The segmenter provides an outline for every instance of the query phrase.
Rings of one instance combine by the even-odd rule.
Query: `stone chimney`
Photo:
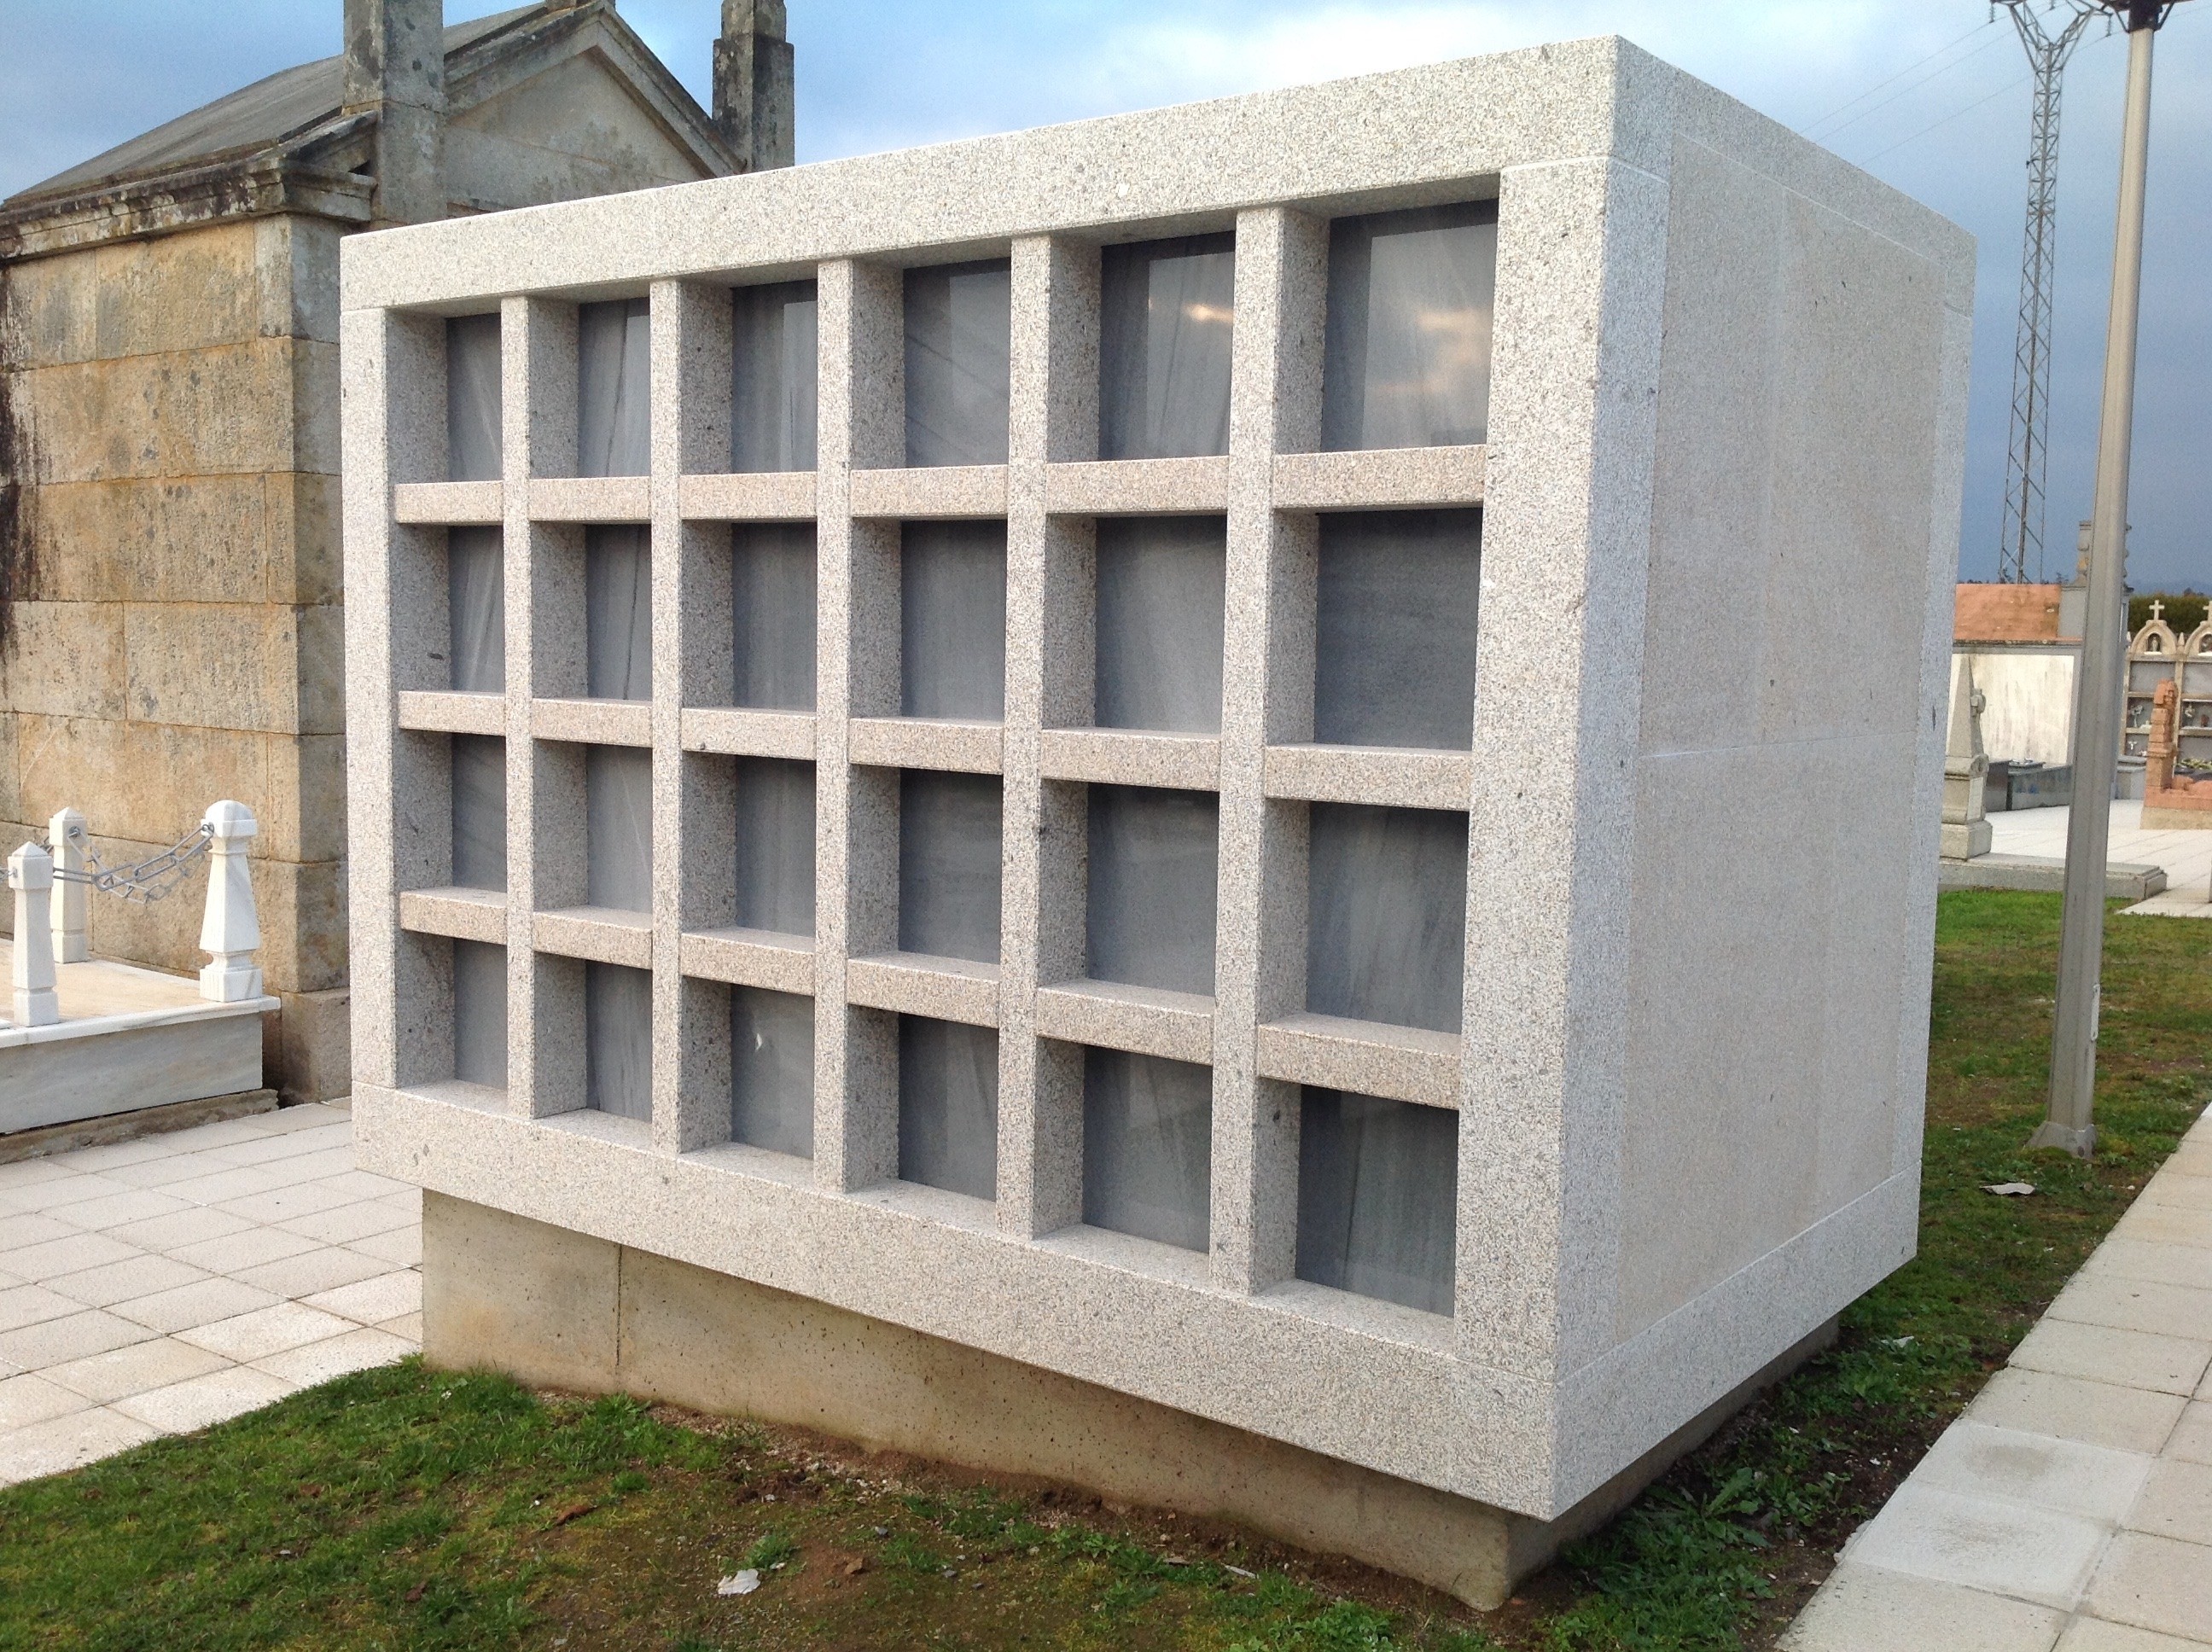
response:
[[[344,0],[345,111],[375,112],[374,227],[434,221],[447,216],[441,158],[445,100],[442,0]]]
[[[722,35],[714,45],[714,123],[737,156],[741,171],[757,171],[792,166],[794,150],[793,51],[787,38],[786,0],[722,0]]]

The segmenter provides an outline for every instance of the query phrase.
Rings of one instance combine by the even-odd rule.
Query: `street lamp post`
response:
[[[2057,1147],[2086,1158],[2094,1145],[2094,1098],[2110,807],[2124,701],[2124,557],[2154,36],[2177,0],[2101,0],[2118,15],[2128,33],[2129,62],[2113,267],[2081,660],[2075,687],[2074,793],[2070,805],[2048,1112],[2029,1145]]]

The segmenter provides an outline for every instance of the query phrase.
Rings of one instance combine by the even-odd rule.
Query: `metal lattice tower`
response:
[[[2003,525],[1998,578],[2008,583],[2042,578],[2051,320],[2061,84],[2063,69],[2098,8],[2084,0],[2064,0],[2063,28],[2052,34],[2032,9],[2032,0],[2002,0],[2020,35],[2034,80],[2027,174],[2028,185]]]

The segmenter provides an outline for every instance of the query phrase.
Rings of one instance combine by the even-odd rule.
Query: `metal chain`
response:
[[[207,854],[214,835],[213,828],[204,822],[178,842],[140,862],[113,868],[104,867],[88,838],[86,847],[87,870],[81,872],[57,868],[53,876],[59,881],[83,883],[99,893],[152,904],[174,891],[191,869]]]

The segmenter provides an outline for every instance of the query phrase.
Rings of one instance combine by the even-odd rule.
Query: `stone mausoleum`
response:
[[[265,1028],[267,1080],[294,1101],[343,1096],[349,1090],[339,511],[338,244],[356,230],[684,182],[790,162],[792,104],[782,0],[725,0],[714,114],[702,109],[605,0],[550,0],[443,28],[440,0],[344,0],[345,52],[264,79],[0,203],[0,833],[8,845],[46,837],[50,816],[76,807],[109,865],[136,860],[185,834],[218,797],[247,803],[261,823],[252,855],[269,987],[283,1006]],[[137,905],[94,901],[90,943],[98,956],[180,973],[198,969],[196,902]]]
[[[1490,1602],[1832,1331],[1838,1310],[1912,1255],[1973,264],[1966,235],[1874,179],[1620,40],[1604,39],[1073,125],[356,238],[344,246],[342,319],[356,1140],[363,1166],[423,1186],[427,1353],[585,1388],[627,1389],[1232,1518]],[[1802,780],[1840,763],[1860,779],[1844,795]]]

